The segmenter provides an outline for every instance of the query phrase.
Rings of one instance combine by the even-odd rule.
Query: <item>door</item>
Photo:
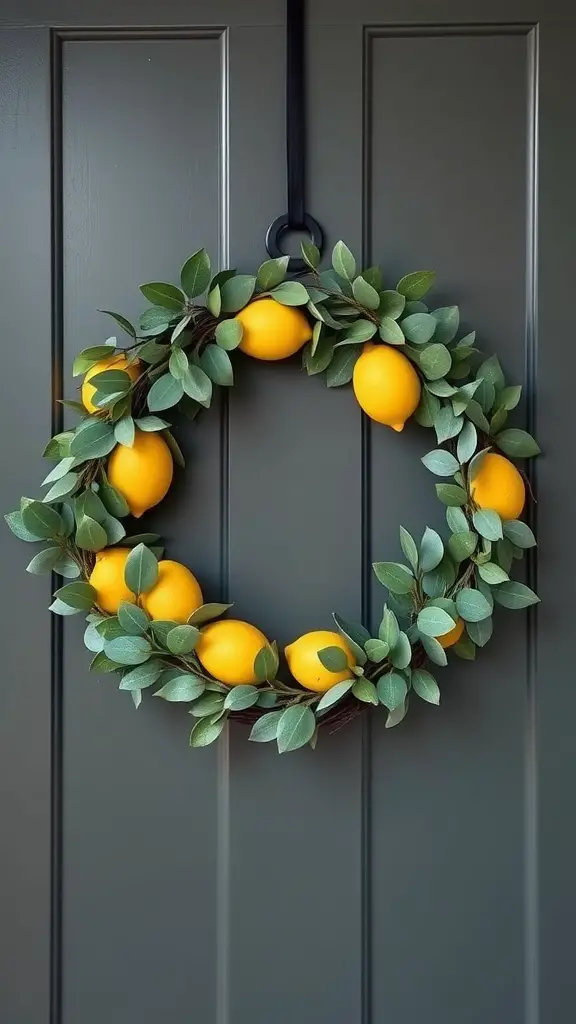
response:
[[[433,1024],[553,1024],[570,1019],[576,994],[571,958],[576,837],[572,815],[576,694],[572,681],[573,476],[570,465],[572,379],[576,370],[569,315],[575,266],[574,19],[558,0],[472,4],[309,0],[309,208],[326,229],[329,247],[341,236],[368,262],[381,263],[390,282],[419,265],[438,270],[438,299],[456,301],[487,352],[498,351],[508,373],[526,386],[522,416],[545,450],[537,465],[539,560],[528,568],[543,600],[538,612],[499,615],[495,640],[475,663],[454,663],[442,676],[442,708],[415,707],[399,729],[384,730],[384,715],[366,716],[310,749],[282,758],[235,726],[212,749],[189,751],[183,710],[146,700],[137,712],[109,680],[89,677],[79,625],[49,620],[47,587],[25,575],[26,551],[2,532],[2,928],[0,1018],[7,1024],[292,1024],[296,1022]],[[140,281],[171,278],[189,252],[204,244],[221,264],[249,271],[263,260],[265,228],[284,208],[283,4],[279,0],[90,4],[8,2],[1,17],[1,109],[3,398],[2,507],[38,490],[43,445],[61,419],[56,398],[74,393],[69,371],[74,352],[105,337],[99,306],[136,314]],[[190,467],[145,524],[165,535],[170,554],[193,567],[210,599],[234,600],[237,612],[283,643],[309,628],[329,628],[331,611],[377,621],[383,595],[368,571],[372,559],[398,557],[398,523],[417,533],[441,522],[429,476],[418,463],[430,440],[416,425],[400,436],[365,423],[349,389],[328,390],[293,363],[259,366],[239,358],[235,392],[196,424],[178,430]]]

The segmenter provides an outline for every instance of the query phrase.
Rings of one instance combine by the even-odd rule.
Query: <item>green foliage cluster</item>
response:
[[[430,668],[447,665],[447,652],[439,641],[462,619],[466,630],[450,651],[468,661],[491,639],[493,605],[522,610],[539,599],[527,585],[510,577],[512,566],[537,542],[529,526],[521,521],[502,521],[496,511],[476,507],[469,487],[481,461],[492,447],[515,459],[538,455],[538,443],[524,430],[506,424],[521,398],[521,386],[507,384],[497,356],[482,360],[473,331],[460,338],[458,306],[429,307],[423,301],[436,279],[432,271],[406,274],[393,289],[386,287],[379,266],[358,272],[355,257],[341,240],[333,249],[331,268],[320,271],[320,254],[313,244],[303,243],[301,251],[311,273],[303,280],[287,280],[288,257],[267,260],[253,276],[226,269],[213,275],[207,251],[197,250],[183,265],[179,285],[153,281],[140,287],[149,304],[135,326],[119,313],[106,311],[130,339],[121,349],[115,337],[82,351],[73,362],[73,376],[83,375],[100,361],[119,353],[144,367],[136,382],[122,369],[110,368],[93,376],[95,414],[88,414],[81,402],[64,402],[81,417],[75,427],[55,434],[43,454],[55,464],[42,483],[48,488],[42,499],[21,498],[20,508],[4,517],[18,539],[43,545],[27,566],[29,573],[56,573],[67,581],[55,591],[51,611],[62,616],[86,614],[85,640],[94,673],[120,673],[120,689],[129,691],[137,708],[144,690],[155,686],[154,697],[187,704],[195,722],[189,739],[192,746],[207,746],[219,736],[228,717],[254,709],[251,741],[276,741],[280,753],[316,743],[319,725],[337,704],[384,705],[389,728],[403,720],[413,694],[434,705],[441,699],[438,683]],[[414,419],[435,431],[437,445],[421,461],[438,479],[436,494],[446,508],[447,538],[427,526],[419,543],[401,526],[400,543],[406,562],[374,562],[374,574],[389,593],[378,628],[373,632],[334,613],[335,625],[352,649],[356,663],[348,678],[319,695],[280,680],[277,644],[266,645],[257,655],[254,668],[259,684],[226,687],[205,672],[195,652],[202,627],[232,606],[213,602],[198,609],[186,624],[150,620],[139,599],[155,585],[162,549],[155,534],[128,535],[123,521],[130,513],[124,498],[108,481],[105,462],[116,445],[132,446],[136,429],[161,432],[179,465],[185,464],[168,422],[158,414],[176,408],[191,420],[212,402],[214,386],[229,387],[235,382],[230,354],[242,343],[242,327],[234,314],[263,294],[285,305],[305,307],[313,325],[312,339],[303,350],[303,367],[309,375],[324,374],[328,388],[348,384],[365,341],[401,346],[422,379],[422,397]],[[88,581],[97,551],[119,544],[132,548],[124,576],[138,603],[123,603],[115,616],[105,615],[95,605],[96,594]],[[339,674],[348,666],[342,649],[330,646],[318,653],[324,668]]]

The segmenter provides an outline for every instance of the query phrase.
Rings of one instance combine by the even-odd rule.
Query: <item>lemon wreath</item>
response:
[[[145,688],[164,700],[184,702],[195,720],[190,745],[202,747],[216,740],[230,717],[251,723],[250,740],[276,741],[280,752],[315,743],[320,724],[340,724],[370,704],[387,708],[387,727],[403,720],[412,694],[433,704],[439,703],[439,687],[430,667],[447,665],[447,651],[469,660],[491,637],[493,605],[521,609],[539,600],[531,588],[509,577],[514,562],[536,543],[531,528],[521,519],[526,497],[524,477],[510,459],[534,456],[540,450],[531,435],[505,423],[522,396],[520,385],[507,385],[497,357],[480,360],[473,332],[457,340],[460,316],[456,305],[431,309],[421,301],[435,281],[432,271],[409,273],[393,288],[385,288],[378,266],[357,273],[355,257],[342,241],[333,249],[331,269],[319,271],[319,250],[305,242],[301,252],[310,272],[304,280],[286,280],[288,257],[266,260],[255,277],[226,270],[213,275],[206,250],[194,252],[181,269],[181,286],[157,281],[140,286],[148,303],[136,328],[121,315],[107,311],[131,340],[123,349],[114,337],[77,355],[72,374],[84,375],[80,402],[65,402],[82,417],[76,427],[59,432],[49,442],[43,456],[57,463],[42,483],[50,488],[41,500],[22,498],[20,509],[5,516],[9,526],[20,540],[45,544],[28,565],[30,573],[53,572],[69,580],[56,591],[50,610],[61,616],[87,612],[84,638],[94,673],[121,673],[120,685],[139,707]],[[356,399],[369,418],[400,432],[409,418],[436,432],[437,446],[421,459],[438,478],[436,494],[445,507],[449,538],[427,527],[419,544],[400,526],[400,543],[407,562],[376,562],[372,568],[389,593],[377,631],[333,615],[335,629],[308,632],[284,648],[290,678],[280,678],[278,649],[254,624],[225,616],[231,605],[204,601],[200,585],[188,567],[164,557],[155,534],[128,535],[123,519],[138,518],[162,500],[172,483],[174,462],[184,464],[168,422],[159,414],[175,407],[192,419],[211,403],[213,387],[233,385],[232,351],[238,348],[255,359],[280,360],[301,351],[308,375],[325,373],[328,388],[352,383]]]

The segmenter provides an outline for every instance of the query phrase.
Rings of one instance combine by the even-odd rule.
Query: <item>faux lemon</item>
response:
[[[242,324],[243,336],[239,347],[244,353],[257,359],[271,361],[284,359],[296,353],[312,337],[312,329],[306,317],[300,309],[283,305],[270,298],[264,298],[251,303],[238,313],[236,319]]]
[[[421,384],[417,373],[407,357],[398,349],[385,344],[377,344],[367,343],[355,365],[353,375],[353,387],[356,399],[363,410],[371,419],[400,431],[419,404],[421,393]]]
[[[141,596],[142,605],[152,620],[169,620],[184,624],[190,616],[203,602],[202,592],[197,580],[187,567],[178,562],[170,560],[163,560],[158,563],[158,580],[152,589]]]
[[[127,558],[130,552],[130,548],[118,547],[101,550],[96,554],[95,565],[89,578],[89,582],[96,589],[96,603],[101,610],[113,615],[117,613],[119,607],[122,602],[135,602],[135,596],[126,585],[124,578],[124,571]]]
[[[321,630],[306,633],[285,648],[285,654],[290,671],[299,684],[307,689],[323,693],[337,683],[350,678],[351,672],[346,669],[339,672],[332,672],[323,666],[318,656],[318,651],[328,647],[338,647],[345,652],[350,669],[354,664],[354,658],[348,645],[340,634],[332,631]]]
[[[503,520],[513,520],[518,519],[523,510],[525,502],[525,487],[523,479],[517,468],[505,457],[496,453],[489,452],[481,461],[478,468],[471,482],[470,489],[473,500],[479,508],[495,510]]]
[[[101,360],[89,369],[84,377],[81,392],[82,403],[89,413],[95,413],[99,411],[97,406],[93,404],[92,400],[96,391],[96,387],[89,383],[92,377],[107,370],[113,369],[125,371],[132,381],[136,381],[140,375],[141,371],[141,365],[139,361],[128,362],[126,355],[119,354],[107,359]]]
[[[464,629],[464,621],[459,617],[454,627],[454,628],[442,636],[436,637],[442,648],[446,649],[456,644],[462,636]]]
[[[263,633],[255,626],[245,621],[230,619],[224,619],[209,623],[202,630],[195,652],[206,671],[219,681],[230,686],[245,684],[254,684],[258,682],[254,669],[254,662],[258,653],[268,642]]]
[[[137,518],[141,517],[145,511],[159,503],[167,493],[173,477],[173,463],[172,456],[167,444],[159,433],[143,431],[136,429],[133,447],[118,445],[110,456],[107,469],[109,481],[124,497],[130,509],[131,514]]]

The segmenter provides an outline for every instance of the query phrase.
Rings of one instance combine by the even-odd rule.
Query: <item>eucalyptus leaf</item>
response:
[[[13,531],[18,536],[17,530],[20,526],[20,532],[28,534],[20,539],[53,539],[60,536],[63,524],[60,515],[52,508],[40,502],[33,500],[22,505],[21,515],[12,512],[6,520]]]
[[[225,313],[234,313],[245,307],[252,297],[256,283],[256,278],[251,275],[237,275],[223,282],[220,288],[221,298],[221,310]]]
[[[422,388],[420,402],[415,413],[415,419],[422,427],[432,427],[439,416],[441,411],[440,401],[436,396],[428,392],[426,388]],[[445,440],[448,435],[445,437],[438,436],[438,442]]]
[[[422,349],[420,357],[420,367],[425,376],[429,380],[434,380],[444,377],[449,372],[451,365],[451,356],[449,351],[444,344],[434,343]]]
[[[380,639],[368,639],[365,644],[365,650],[367,655],[370,660],[376,663],[379,663],[390,654],[390,649],[389,644]]]
[[[477,622],[468,622],[466,625],[466,630],[471,639],[477,646],[482,647],[488,642],[492,635],[493,629],[493,621],[490,616]]]
[[[434,419],[433,424],[435,428],[438,442],[441,443],[458,435],[463,428],[464,425],[461,417],[455,414],[449,404],[444,404],[438,411]]]
[[[408,667],[410,663],[412,655],[412,651],[410,642],[405,632],[401,630],[399,634],[396,642],[390,653],[390,659],[394,667],[398,669],[404,669]]]
[[[434,284],[436,275],[434,271],[416,271],[406,275],[398,282],[397,291],[405,297],[407,301],[417,301],[423,298]]]
[[[234,318],[221,321],[217,326],[215,332],[215,340],[219,347],[227,351],[231,351],[237,348],[242,340],[243,332],[243,328],[241,323],[238,319]]]
[[[437,321],[437,325],[434,339],[444,345],[449,344],[454,338],[457,332],[459,324],[459,311],[457,306],[449,306],[447,307],[441,307],[432,311],[432,315]]]
[[[351,381],[355,364],[360,354],[358,350],[354,348],[346,347],[337,350],[327,369],[327,387],[338,387],[346,384]]]
[[[404,333],[396,321],[389,316],[383,315],[380,321],[379,332],[381,340],[388,344],[397,345],[403,345],[405,341]]]
[[[273,289],[270,293],[274,300],[284,305],[291,306],[299,306],[306,305],[310,299],[306,287],[300,282],[291,280],[283,282]]]
[[[500,605],[509,609],[522,609],[539,602],[540,598],[537,595],[531,588],[524,584],[514,580],[509,580],[493,588],[494,600]]]
[[[445,611],[441,608],[432,606],[425,606],[419,613],[417,619],[417,624],[419,632],[433,637],[443,636],[450,632],[454,628],[456,624],[453,618]]]
[[[422,345],[430,341],[434,334],[437,326],[437,322],[431,314],[425,313],[414,313],[403,318],[400,325],[406,339],[413,344]]]
[[[126,601],[120,603],[117,614],[120,626],[127,635],[138,635],[145,634],[149,627],[150,621],[145,611],[133,603]]]
[[[203,405],[209,404],[212,394],[212,381],[207,375],[201,367],[191,364],[186,374],[181,383],[187,395],[191,398]]]
[[[354,297],[359,304],[368,309],[373,310],[379,309],[380,301],[379,292],[362,276],[358,276],[353,280],[352,288]]]
[[[171,373],[165,373],[155,381],[148,393],[147,400],[148,407],[151,412],[156,412],[165,410],[174,406],[180,401],[184,392],[182,381],[173,377]]]
[[[473,514],[473,523],[478,533],[483,537],[491,541],[495,541],[503,537],[503,525],[500,517],[497,512],[491,509],[478,509]]]
[[[323,667],[332,672],[340,672],[348,668],[348,660],[346,652],[342,648],[335,646],[329,646],[318,651],[317,655]]]
[[[475,453],[477,444],[477,432],[475,426],[471,421],[467,421],[463,426],[457,442],[457,456],[460,463],[463,464],[467,463]]]
[[[400,541],[403,552],[415,573],[418,568],[418,549],[416,544],[410,533],[402,526],[400,526]]]
[[[232,711],[237,711],[246,709],[257,703],[259,695],[259,691],[255,686],[249,685],[239,685],[231,688],[226,697],[224,703],[224,709]]]
[[[494,439],[496,444],[505,454],[515,458],[526,458],[534,456],[540,453],[540,449],[537,443],[531,435],[525,431],[515,428],[510,428],[500,432]]]
[[[523,549],[527,549],[536,546],[536,540],[533,532],[527,524],[518,520],[509,520],[502,523],[504,536],[516,546]]]
[[[50,546],[37,553],[28,564],[26,571],[32,574],[40,575],[40,574],[52,572],[62,555],[62,548],[59,546]]]
[[[59,502],[64,497],[73,493],[78,485],[79,477],[77,473],[72,472],[66,474],[55,482],[48,492],[44,495],[43,502],[47,504],[54,502]]]
[[[368,703],[376,706],[379,702],[377,689],[374,683],[364,677],[358,677],[353,683],[351,690],[353,696],[362,703]]]
[[[138,665],[147,661],[150,657],[152,650],[151,646],[147,639],[141,636],[120,636],[106,641],[104,649],[106,656],[115,662],[121,665]]]
[[[413,671],[411,679],[412,688],[421,698],[431,704],[438,705],[440,701],[440,692],[437,682],[432,674],[424,669],[420,668]]]
[[[476,548],[478,539],[477,534],[469,530],[454,533],[448,541],[448,550],[452,558],[458,563],[463,561],[470,557],[474,552]]]
[[[377,562],[373,564],[373,569],[377,579],[393,593],[400,594],[406,594],[410,592],[414,589],[415,583],[414,577],[410,570],[400,563],[388,562]]]
[[[184,305],[185,299],[184,293],[177,286],[164,282],[152,282],[140,286],[140,290],[146,299],[155,306],[159,306],[172,311],[180,311]]]
[[[195,610],[190,616],[187,623],[198,627],[221,616],[232,607],[232,604],[216,603],[205,603]]]
[[[477,589],[467,587],[458,591],[455,598],[457,610],[460,617],[467,622],[478,622],[490,616],[492,610],[491,606],[483,594]]]
[[[323,693],[316,707],[316,712],[325,711],[343,698],[350,690],[355,681],[351,678],[337,683],[329,689]]]
[[[307,744],[314,734],[316,726],[316,719],[310,708],[301,704],[290,706],[283,711],[278,721],[277,730],[277,737],[278,751],[282,753],[299,748]]]
[[[435,485],[437,496],[442,503],[452,506],[462,506],[466,504],[467,498],[466,491],[461,487],[457,485],[444,483]]]
[[[187,654],[193,651],[200,637],[200,630],[193,626],[186,623],[182,625],[178,625],[168,632],[166,639],[166,644],[170,652],[179,656]]]
[[[216,384],[222,386],[233,386],[234,380],[233,367],[227,352],[223,348],[216,344],[208,344],[203,351],[200,360],[201,367],[209,378]]]
[[[275,644],[266,644],[257,654],[254,663],[254,673],[260,682],[273,681],[278,671],[279,661],[277,649]]]
[[[142,542],[131,550],[126,560],[124,571],[124,577],[126,585],[131,592],[138,596],[149,591],[156,584],[158,577],[158,563],[153,553]]]
[[[459,464],[456,458],[449,452],[443,449],[437,449],[426,454],[421,460],[424,465],[433,473],[440,476],[453,476],[458,470]]]
[[[391,650],[396,645],[400,631],[396,616],[392,610],[385,605],[383,612],[383,616],[378,631],[379,639],[388,645]]]
[[[160,661],[153,659],[138,665],[123,674],[122,679],[119,685],[119,690],[131,691],[144,689],[154,684],[162,674],[163,666]]]
[[[108,538],[104,527],[92,517],[84,515],[79,521],[75,537],[76,545],[81,549],[96,552],[101,550],[107,546],[108,542]]]
[[[226,723],[226,719],[222,717],[213,722],[206,718],[202,719],[196,723],[191,732],[189,742],[191,747],[195,748],[207,746],[214,742],[218,739],[222,732]]]
[[[380,302],[379,311],[382,316],[396,320],[401,316],[405,308],[406,300],[404,296],[395,290],[385,290],[380,292]]]
[[[117,442],[126,447],[132,447],[135,439],[135,425],[131,415],[128,415],[121,418],[114,426],[114,435]]]
[[[354,278],[356,273],[356,262],[353,255],[344,242],[340,240],[335,244],[332,254],[332,265],[337,274],[342,278],[351,282]]]
[[[261,716],[255,723],[249,736],[249,740],[256,742],[268,742],[276,739],[278,729],[278,725],[284,713],[284,710],[276,710]]]
[[[184,264],[181,271],[181,284],[184,291],[190,298],[194,298],[204,293],[209,285],[211,270],[210,259],[205,249],[201,248],[189,257]]]
[[[205,689],[205,684],[203,680],[194,674],[176,669],[165,673],[162,677],[163,686],[155,692],[154,696],[160,697],[170,702],[189,702],[195,700],[203,694]]]
[[[425,634],[421,634],[421,641],[428,658],[435,664],[443,667],[447,665],[447,657],[446,652],[437,639],[433,637],[430,637]]]
[[[407,692],[407,686],[405,678],[399,672],[389,672],[380,677],[377,684],[377,691],[379,700],[388,710],[393,711],[404,702]]]

